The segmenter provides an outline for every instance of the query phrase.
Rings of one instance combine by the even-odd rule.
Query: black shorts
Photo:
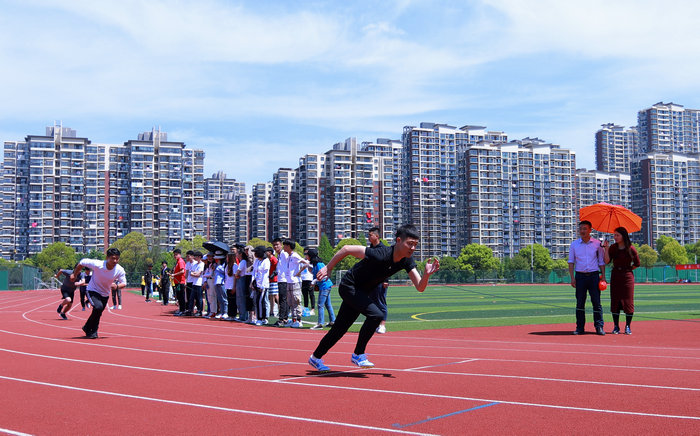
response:
[[[62,287],[60,290],[63,298],[70,298],[71,300],[71,302],[74,298],[75,290],[77,289],[73,288],[72,289],[64,288]]]

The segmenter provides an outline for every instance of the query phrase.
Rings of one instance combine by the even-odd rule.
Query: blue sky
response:
[[[0,0],[0,140],[21,140],[28,134],[43,134],[44,127],[58,120],[96,143],[120,143],[159,125],[172,139],[206,151],[205,176],[219,170],[248,184],[269,180],[278,167],[296,167],[301,154],[326,152],[333,144],[353,135],[361,142],[381,137],[399,139],[404,126],[430,121],[460,126],[470,124],[507,132],[510,138],[537,137],[577,150],[578,167],[594,167],[593,135],[602,123],[636,124],[636,112],[662,100],[700,109],[700,35],[696,25],[700,4],[692,1],[589,1],[583,2],[494,0],[472,1],[358,1],[354,2],[294,1],[65,1]]]

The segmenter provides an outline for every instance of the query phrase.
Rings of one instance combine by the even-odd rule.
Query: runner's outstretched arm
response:
[[[439,270],[439,260],[436,258],[427,261],[425,271],[425,275],[421,277],[420,273],[415,268],[410,271],[409,276],[412,282],[415,287],[419,292],[423,292],[427,286],[429,279],[431,275]]]
[[[322,268],[317,274],[317,279],[322,281],[329,276],[332,270],[336,264],[349,255],[351,255],[359,259],[364,259],[366,247],[358,245],[345,245],[334,255],[329,264]]]

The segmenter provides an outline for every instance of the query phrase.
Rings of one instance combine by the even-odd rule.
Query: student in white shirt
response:
[[[304,308],[302,312],[303,316],[311,316],[315,315],[315,311],[316,301],[312,283],[314,279],[312,272],[311,272],[313,268],[309,262],[304,258],[301,262],[301,266],[299,274],[301,281],[301,290],[303,297]],[[305,257],[308,252],[308,248],[304,248],[304,253]],[[309,307],[309,299],[311,304]]]
[[[302,328],[302,317],[301,300],[302,296],[301,289],[301,279],[299,276],[300,264],[303,260],[299,254],[294,251],[296,244],[293,240],[285,240],[283,243],[283,250],[286,254],[285,266],[285,270],[287,277],[287,303],[289,306],[292,314],[291,327],[298,328]]]
[[[247,262],[244,249],[239,249],[236,253],[236,257],[238,261],[238,266],[235,273],[236,293],[236,302],[238,313],[239,314],[237,320],[241,322],[246,322],[248,319],[248,314],[246,306],[246,297],[247,291],[245,275],[245,271],[247,267]]]
[[[270,263],[265,254],[265,246],[259,246],[255,248],[254,254],[256,259],[254,270],[254,296],[257,320],[255,325],[266,325],[268,321],[267,301],[268,297],[267,293],[269,288],[269,277]]]
[[[278,320],[274,325],[278,327],[284,327],[288,320],[289,306],[287,300],[287,275],[286,271],[287,257],[286,253],[283,249],[283,244],[281,238],[275,238],[272,243],[273,244],[273,248],[278,259],[277,267],[276,267],[278,283]]]
[[[88,298],[93,308],[91,314],[82,329],[85,333],[87,338],[94,339],[98,338],[98,333],[99,323],[102,313],[107,306],[111,290],[125,288],[127,283],[124,269],[118,264],[120,256],[120,251],[115,248],[110,248],[106,253],[107,259],[103,261],[90,259],[82,259],[78,264],[74,270],[71,278],[74,283],[79,276],[83,267],[89,267],[92,271],[92,278],[88,284],[87,291]]]
[[[202,256],[202,252],[196,251],[192,254],[194,259],[190,269],[190,277],[192,277],[192,282],[190,298],[189,297],[187,315],[192,315],[196,314],[201,315],[203,307],[202,296],[202,289],[204,268],[204,264],[201,260]]]
[[[235,276],[238,266],[236,260],[236,254],[237,248],[232,246],[232,251],[227,256],[225,266],[225,274],[224,289],[225,287],[228,303],[228,310],[225,319],[233,319],[236,317],[237,307],[235,281]]]

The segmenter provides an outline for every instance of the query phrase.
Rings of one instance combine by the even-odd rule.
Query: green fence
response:
[[[0,291],[5,290],[27,290],[36,289],[41,282],[41,272],[38,268],[31,266],[18,264],[20,265],[4,266],[0,268]]]
[[[554,284],[570,284],[569,270],[567,269],[543,272],[524,270],[496,271],[478,271],[471,273],[464,271],[439,271],[430,278],[430,284],[483,283],[531,283]],[[671,283],[681,281],[700,282],[700,270],[686,270],[676,271],[674,267],[662,266],[656,266],[651,268],[639,268],[634,270],[635,282],[640,283]],[[396,283],[402,283],[408,281],[408,275],[403,271],[392,277],[391,282]],[[611,269],[606,267],[606,278],[609,282]]]

